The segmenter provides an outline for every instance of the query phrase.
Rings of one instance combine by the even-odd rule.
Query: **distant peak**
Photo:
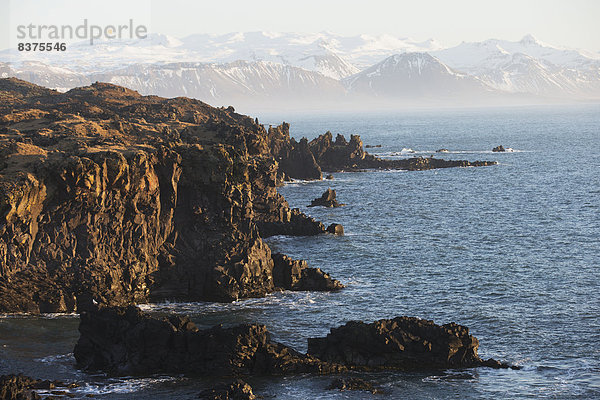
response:
[[[540,43],[533,35],[529,34],[526,34],[520,41],[521,43],[526,44],[540,44]]]
[[[390,60],[417,59],[423,59],[432,60],[435,58],[426,52],[406,52],[404,53],[396,54],[387,58]]]

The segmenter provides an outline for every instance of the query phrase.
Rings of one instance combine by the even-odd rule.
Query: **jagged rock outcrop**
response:
[[[280,163],[279,167],[282,173],[284,173],[286,177],[291,177],[295,179],[308,180],[318,180],[322,179],[322,172],[313,155],[309,148],[308,141],[306,138],[302,138],[298,143],[293,139],[290,140],[290,144],[287,153],[279,155]]]
[[[90,306],[88,311],[82,312],[79,330],[81,335],[74,349],[74,354],[78,367],[88,371],[103,371],[118,375],[163,373],[189,373],[218,376],[253,374],[332,373],[346,370],[342,366],[323,362],[313,357],[302,354],[281,344],[271,341],[265,325],[249,324],[226,328],[219,326],[200,331],[188,318],[172,315],[167,318],[156,318],[146,315],[135,306],[121,307]]]
[[[504,152],[507,150],[501,145],[497,146],[492,149],[492,152]]]
[[[468,328],[453,323],[440,326],[430,321],[406,317],[377,321],[373,323],[351,322],[338,328],[333,328],[327,337],[308,340],[308,354],[302,354],[284,345],[271,341],[265,325],[248,324],[225,328],[221,326],[200,330],[186,317],[172,315],[160,318],[149,316],[136,307],[109,307],[91,304],[80,316],[80,337],[74,349],[74,355],[79,368],[89,371],[102,371],[119,375],[165,373],[189,373],[218,376],[257,374],[339,373],[351,369],[366,371],[376,371],[384,369],[421,370],[474,367],[506,368],[510,366],[491,359],[484,362],[477,354],[478,340],[469,334]]]
[[[254,400],[258,397],[253,392],[252,387],[247,383],[240,379],[237,379],[229,384],[221,385],[213,389],[209,389],[202,391],[197,398],[204,400]]]
[[[68,389],[78,387],[78,385],[74,383],[68,384],[58,380],[52,381],[34,379],[21,374],[17,375],[4,375],[0,376],[0,399],[5,400],[30,400],[43,399],[36,391],[37,390],[51,391],[52,394],[67,393],[64,389]],[[53,398],[53,396],[46,396],[47,399]]]
[[[274,157],[279,163],[279,171],[285,179],[316,180],[322,179],[322,171],[309,147],[308,141],[305,137],[298,142],[294,139],[290,137],[289,128],[289,124],[284,123],[276,127],[269,127],[268,134],[269,148]]]
[[[358,169],[363,168],[359,165],[366,159],[375,158],[364,151],[362,141],[358,135],[351,135],[349,143],[342,134],[338,134],[335,141],[332,140],[332,135],[330,131],[312,140],[309,144],[310,149],[322,170],[331,172],[348,169]]]
[[[454,323],[437,325],[430,321],[412,317],[399,317],[392,319],[384,319],[369,324],[355,320],[337,328],[333,328],[325,338],[313,338],[308,340],[308,353],[324,361],[343,364],[352,368],[373,370],[382,369],[421,370],[486,366],[496,368],[509,368],[508,364],[503,364],[492,359],[483,361],[477,354],[479,343],[476,337],[469,334],[468,328]]]
[[[302,213],[299,209],[295,208],[291,210],[282,210],[281,215],[276,215],[264,213],[255,219],[255,223],[259,230],[262,237],[268,237],[277,235],[300,236],[314,236],[326,232],[325,226],[319,221]]]
[[[309,268],[305,260],[295,260],[287,256],[277,252],[273,257],[274,264],[273,275],[275,286],[284,289],[302,291],[335,291],[344,288],[344,285],[332,278],[326,273],[317,268]]]
[[[476,161],[472,162],[464,160],[448,160],[433,158],[414,157],[414,158],[396,160],[382,159],[366,152],[363,147],[363,143],[359,135],[351,135],[349,142],[343,135],[338,134],[334,142],[332,132],[326,132],[308,143],[308,147],[316,163],[322,171],[334,172],[343,171],[357,171],[369,169],[426,170],[430,169],[456,167],[487,166],[498,164],[493,161]],[[304,167],[299,157],[295,158],[294,168],[286,166],[286,174],[289,178],[308,179],[321,179],[322,174],[304,175],[300,177],[294,175],[296,170],[301,171],[313,165],[310,157],[306,154],[303,159],[308,160]],[[279,131],[280,137],[289,137],[289,132]],[[283,161],[287,153],[281,153]]]
[[[2,375],[0,378],[0,399],[5,400],[28,400],[41,399],[40,395],[33,391],[33,386],[37,381],[33,379],[22,375]]]
[[[198,101],[184,98],[165,99],[154,96],[144,96],[125,88],[101,83],[60,93],[14,79],[1,79],[0,84],[0,260],[0,312],[62,312],[75,310],[78,302],[87,304],[90,297],[101,303],[119,305],[163,299],[230,301],[240,298],[262,296],[274,290],[272,253],[261,237],[275,234],[312,235],[326,232],[323,224],[290,207],[276,189],[281,177],[273,152],[290,144],[250,118],[235,113],[233,108],[217,109]],[[271,131],[283,132],[290,128],[283,125]]]
[[[321,197],[314,199],[308,207],[322,206],[331,208],[344,206],[345,204],[338,202],[336,198],[336,192],[329,187],[322,195]]]

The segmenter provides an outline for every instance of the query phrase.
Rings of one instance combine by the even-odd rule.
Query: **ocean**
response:
[[[383,157],[398,158],[415,156],[498,161],[497,166],[420,171],[371,171],[334,174],[334,181],[293,182],[279,189],[290,204],[326,223],[342,223],[346,236],[276,237],[266,239],[273,251],[308,260],[310,266],[321,268],[348,286],[338,293],[285,292],[229,304],[199,303],[167,303],[141,306],[154,313],[175,312],[189,315],[200,327],[247,322],[265,323],[275,339],[306,352],[306,338],[326,335],[329,329],[351,320],[370,321],[404,315],[430,319],[440,324],[454,322],[467,326],[480,342],[480,355],[519,365],[522,370],[495,370],[484,368],[412,373],[393,372],[357,374],[385,390],[377,399],[469,399],[512,398],[591,399],[600,397],[600,104],[490,109],[423,110],[381,114],[259,115],[260,122],[290,122],[292,136],[313,138],[330,129],[334,134],[359,134],[366,145],[382,145],[367,151]],[[115,378],[76,371],[72,351],[78,336],[76,315],[44,315],[0,317],[0,374],[19,372],[38,378],[77,380],[83,385],[71,391],[77,398],[89,394],[108,399],[191,399],[214,381],[182,376],[161,376]],[[247,379],[257,395],[279,399],[372,399],[372,393],[326,391],[332,377],[303,376]],[[332,209],[306,207],[328,187],[336,190],[338,199],[346,206]],[[514,150],[503,154],[490,152],[498,144]],[[444,147],[449,153],[434,153]]]

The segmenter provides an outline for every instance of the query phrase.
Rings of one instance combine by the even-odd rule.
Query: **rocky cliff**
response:
[[[165,298],[173,299],[229,301],[244,297],[262,296],[277,289],[273,280],[274,264],[270,249],[261,239],[259,225],[268,234],[317,234],[325,231],[322,224],[289,207],[277,192],[278,164],[272,155],[272,144],[267,131],[253,119],[235,113],[233,109],[216,109],[198,101],[183,98],[165,99],[152,96],[144,97],[133,91],[113,85],[99,83],[62,94],[14,79],[2,79],[0,83],[0,312],[60,312],[75,310],[78,302],[91,300],[108,304],[127,304]],[[325,273],[315,271],[321,278],[320,287],[336,286]]]
[[[352,136],[349,142],[339,134],[334,142],[329,132],[310,142],[305,138],[298,142],[290,137],[288,123],[266,129],[258,121],[236,113],[233,108],[215,108],[194,99],[143,96],[132,90],[109,84],[99,83],[61,93],[12,78],[0,80],[0,312],[63,312],[76,310],[78,304],[90,304],[90,300],[115,306],[160,299],[230,301],[240,298],[261,296],[278,289],[315,290],[336,290],[343,286],[318,269],[311,269],[304,263],[273,256],[261,237],[276,235],[316,235],[327,231],[341,235],[344,229],[338,225],[325,226],[296,209],[292,209],[276,189],[285,178],[322,179],[322,170],[334,171],[376,168],[425,169],[457,166],[486,165],[490,163],[416,158],[397,161],[382,160],[365,152],[359,136]]]

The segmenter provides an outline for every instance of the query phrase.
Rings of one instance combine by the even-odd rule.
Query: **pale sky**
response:
[[[124,23],[132,17],[137,23],[149,25],[150,33],[161,33],[182,37],[195,33],[223,33],[243,31],[313,32],[328,31],[342,35],[385,34],[412,38],[420,41],[433,38],[446,46],[456,45],[463,41],[480,41],[491,38],[518,40],[526,34],[532,34],[541,41],[554,45],[600,51],[600,0],[506,0],[501,1],[471,0],[413,0],[409,1],[375,0],[304,0],[296,1],[274,0],[216,0],[204,1],[182,0],[105,0],[97,1],[67,0],[0,0],[0,50],[12,46],[16,43],[16,26],[21,24],[78,25],[85,17],[92,23],[100,25]]]

